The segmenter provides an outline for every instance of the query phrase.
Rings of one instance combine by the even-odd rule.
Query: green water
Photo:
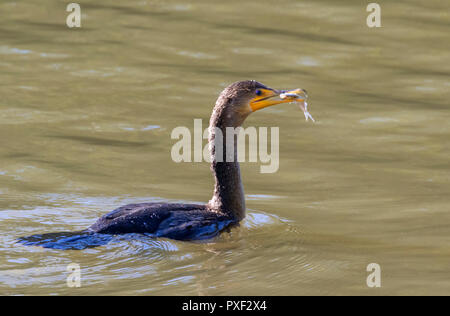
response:
[[[450,107],[449,1],[378,1],[382,10],[382,28],[369,28],[366,24],[366,3],[359,1],[169,1],[78,1],[82,10],[82,28],[70,30],[66,25],[66,1],[1,1],[0,9],[0,294],[239,295],[450,294]],[[310,111],[318,123],[306,122],[297,106],[285,105],[257,112],[248,119],[245,126],[280,127],[280,169],[274,174],[260,174],[258,162],[241,164],[249,214],[241,226],[207,243],[193,243],[136,236],[118,237],[106,246],[79,251],[60,251],[17,245],[15,239],[24,235],[85,229],[104,213],[126,203],[150,201],[206,202],[211,197],[213,181],[207,163],[174,163],[170,157],[172,129],[178,126],[193,127],[193,118],[208,119],[217,95],[228,83],[252,78],[274,88],[306,88],[310,95]],[[382,288],[369,288],[366,283],[368,263],[377,263],[381,266]],[[81,288],[67,288],[67,264],[76,263],[81,266]]]

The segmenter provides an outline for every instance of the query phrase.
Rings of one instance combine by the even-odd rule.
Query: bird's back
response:
[[[235,222],[235,220],[221,213],[211,211],[206,205],[194,204],[154,203],[145,203],[141,204],[132,204],[121,207],[103,216],[93,225],[88,230],[95,233],[110,234],[143,233],[151,234],[157,237],[165,237],[182,240],[189,240],[211,238],[218,234],[224,229]]]

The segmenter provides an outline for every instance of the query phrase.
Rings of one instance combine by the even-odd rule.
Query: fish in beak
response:
[[[315,121],[314,119],[308,111],[308,106],[307,102],[308,96],[306,90],[302,89],[288,90],[258,89],[258,95],[250,101],[250,106],[253,112],[267,107],[279,104],[297,102],[304,113],[306,120],[311,119],[314,123]]]

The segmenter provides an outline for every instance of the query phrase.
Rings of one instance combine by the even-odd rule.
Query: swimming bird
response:
[[[211,238],[239,223],[245,216],[246,211],[245,198],[238,159],[237,144],[237,133],[227,133],[227,128],[239,128],[248,116],[254,112],[267,107],[293,101],[292,97],[283,97],[290,91],[272,89],[256,81],[248,80],[233,83],[223,90],[216,102],[211,115],[209,129],[209,146],[211,158],[211,169],[215,182],[213,196],[207,204],[144,203],[123,206],[105,215],[85,231],[65,234],[66,241],[77,241],[81,235],[90,235],[94,234],[111,235],[133,233],[145,233],[157,237],[165,237],[178,240],[195,240]],[[44,235],[28,237],[29,244],[38,244]],[[57,234],[45,234],[52,237],[45,239],[51,242]],[[233,146],[226,145],[231,143]]]

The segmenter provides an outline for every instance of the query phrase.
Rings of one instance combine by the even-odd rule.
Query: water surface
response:
[[[359,1],[225,1],[101,1],[82,0],[82,29],[67,29],[64,1],[2,1],[0,6],[0,294],[238,295],[381,294],[450,294],[450,141],[449,121],[450,55],[448,1],[378,1],[382,8],[382,28],[372,29],[366,26],[366,6]],[[26,247],[15,242],[21,236],[58,231],[83,230],[104,213],[126,203],[157,201],[205,202],[210,198],[213,183],[207,163],[177,164],[170,160],[171,130],[179,125],[192,128],[194,117],[207,121],[218,93],[231,82],[253,78],[275,88],[306,88],[310,95],[310,110],[318,123],[306,122],[298,107],[285,105],[256,113],[249,118],[245,126],[280,127],[280,169],[274,174],[259,174],[259,164],[246,163],[241,166],[247,198],[248,216],[241,226],[209,242],[193,243],[137,236],[118,236],[106,246],[78,251],[65,251]],[[378,263],[382,270],[382,288],[373,290],[366,286],[367,264]],[[78,263],[82,270],[82,287],[77,289],[66,287],[67,264]]]

